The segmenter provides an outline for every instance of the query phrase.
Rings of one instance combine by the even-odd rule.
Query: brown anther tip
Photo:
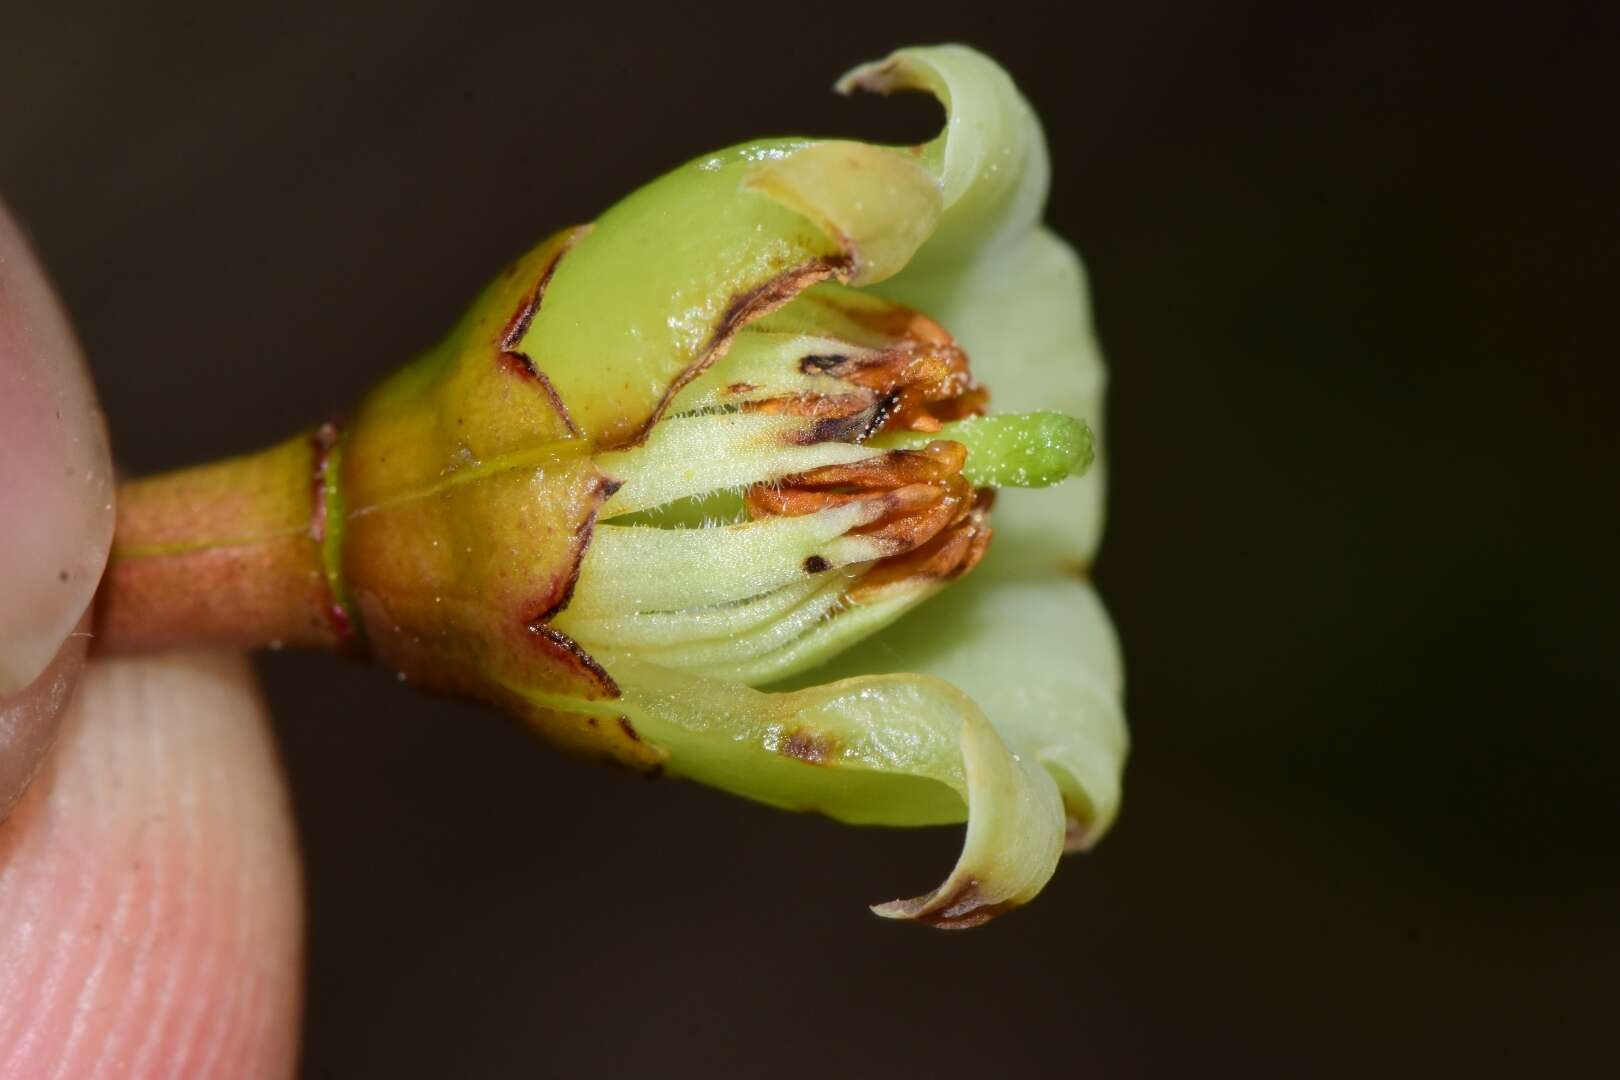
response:
[[[954,347],[954,340],[947,330],[940,324],[924,315],[913,311],[905,329],[906,336],[941,347]]]
[[[909,578],[947,579],[976,565],[989,539],[988,500],[976,496],[962,474],[968,448],[953,440],[936,440],[917,450],[893,450],[853,463],[825,467],[750,488],[744,500],[751,518],[802,516],[853,502],[877,503],[877,516],[853,532],[878,542],[886,556],[867,571],[850,595],[857,598]],[[879,337],[845,353],[805,355],[797,362],[802,373],[829,376],[851,388],[848,394],[796,394],[746,405],[751,410],[808,417],[816,420],[795,442],[860,441],[882,430],[937,432],[945,422],[983,413],[989,395],[972,377],[967,357],[941,325],[907,308],[834,305],[846,316]]]
[[[899,554],[882,560],[871,567],[851,588],[849,596],[853,602],[866,602],[881,592],[901,582],[914,581],[944,581],[966,574],[981,560],[992,536],[988,520],[989,501],[982,490],[976,496],[969,510],[922,544]]]
[[[906,484],[891,490],[887,493],[886,502],[892,514],[908,514],[932,509],[940,505],[952,493],[949,489],[953,486],[948,480],[943,482]]]
[[[788,478],[783,482],[794,488],[806,490],[827,490],[850,489],[868,491],[890,489],[909,484],[944,482],[962,470],[967,458],[967,447],[954,441],[937,440],[918,450],[891,450],[879,456],[852,463],[828,466]]]
[[[912,451],[931,460],[941,469],[951,473],[960,472],[966,462],[968,453],[967,448],[964,444],[951,440],[934,440],[917,451]]]
[[[891,490],[828,491],[758,485],[750,489],[744,501],[753,520],[771,516],[795,517],[854,502],[875,503],[881,505],[881,515],[874,524],[880,524],[892,520],[898,515],[920,511],[935,506],[945,494],[933,485],[919,484]]]

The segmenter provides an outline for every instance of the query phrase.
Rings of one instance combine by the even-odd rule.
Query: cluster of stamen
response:
[[[879,541],[886,555],[867,570],[849,592],[857,602],[896,582],[921,577],[941,580],[963,574],[977,564],[990,540],[989,514],[994,492],[974,489],[962,473],[968,450],[960,443],[938,439],[917,450],[896,449],[859,462],[824,467],[751,487],[745,501],[751,519],[800,516],[851,502],[880,503],[880,515],[853,532]],[[849,440],[861,442],[887,431],[936,432],[947,422],[983,414],[989,394],[973,380],[967,356],[939,324],[903,307],[865,314],[865,325],[890,339],[887,348],[834,356],[812,355],[801,360],[802,371],[833,376],[850,386],[850,393],[779,398],[753,404],[753,409],[815,416],[824,428],[847,424]]]

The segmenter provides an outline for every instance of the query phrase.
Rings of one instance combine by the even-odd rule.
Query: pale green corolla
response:
[[[845,76],[840,90],[928,90],[946,106],[945,131],[921,148],[890,148],[838,140],[783,139],[752,143],[700,158],[634,193],[593,224],[548,240],[490,287],[447,341],[374,391],[343,434],[329,561],[335,593],[382,657],[419,682],[496,701],[563,742],[787,808],[816,810],[849,822],[913,826],[968,821],[959,863],[937,890],[874,910],[944,926],[971,926],[1036,895],[1064,852],[1094,844],[1116,816],[1126,744],[1119,649],[1085,573],[1102,531],[1101,419],[1104,376],[1075,254],[1041,225],[1049,165],[1039,122],[1003,70],[970,48],[905,49]]]

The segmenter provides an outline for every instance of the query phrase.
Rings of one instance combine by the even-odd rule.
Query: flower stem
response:
[[[351,642],[355,632],[345,609],[336,601],[325,544],[334,487],[327,482],[336,443],[335,429],[327,425],[260,452],[125,483],[118,488],[115,538],[96,619],[97,646],[104,651],[124,653],[197,646],[265,647],[294,646],[336,647]]]

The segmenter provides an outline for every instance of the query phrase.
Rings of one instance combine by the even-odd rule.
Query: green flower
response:
[[[1039,223],[1049,171],[1039,122],[1000,67],[968,48],[911,48],[846,75],[839,89],[929,90],[947,106],[946,130],[926,146],[899,149],[838,140],[775,139],[702,156],[627,197],[590,226],[558,234],[505,270],[443,343],[377,387],[349,421],[283,459],[319,475],[318,508],[299,582],[319,572],[333,618],[327,634],[373,653],[415,684],[493,702],[570,748],[693,779],[777,806],[873,825],[968,824],[963,855],[940,888],[874,910],[943,926],[971,926],[1035,896],[1065,850],[1090,846],[1114,819],[1126,746],[1118,647],[1085,573],[1103,523],[1100,468],[1049,492],[991,489],[1046,487],[1091,467],[1104,383],[1077,259]],[[123,558],[163,551],[123,534]]]

